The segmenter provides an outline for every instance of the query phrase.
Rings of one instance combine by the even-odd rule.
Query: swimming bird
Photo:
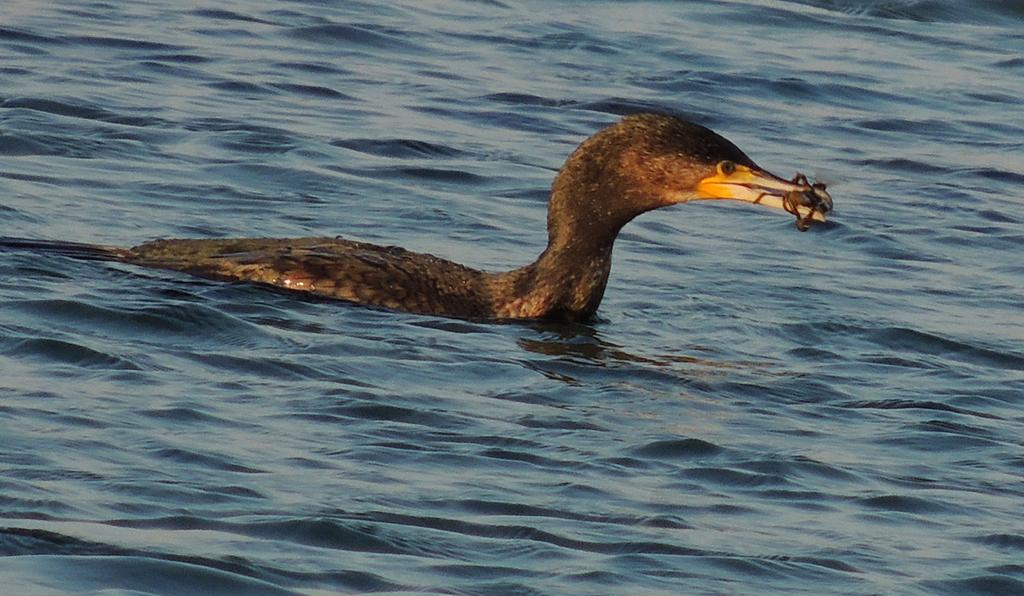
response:
[[[710,129],[670,115],[647,113],[627,116],[584,140],[562,166],[550,190],[547,221],[548,245],[533,263],[507,272],[484,272],[433,255],[332,237],[277,239],[161,239],[128,248],[21,240],[21,247],[49,248],[83,257],[111,259],[146,267],[174,270],[214,279],[252,282],[396,310],[469,319],[538,319],[581,320],[593,316],[602,300],[611,268],[613,244],[621,228],[638,215],[659,208],[697,200],[732,199],[788,211],[803,222],[824,221],[833,204],[823,185],[811,185],[800,175],[790,182],[764,171],[731,142]],[[15,247],[15,239],[5,239],[0,246]]]

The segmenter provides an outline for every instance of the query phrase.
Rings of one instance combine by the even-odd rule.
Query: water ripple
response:
[[[772,172],[825,179],[837,202],[833,222],[805,235],[763,209],[706,202],[645,214],[623,230],[600,319],[582,324],[496,325],[390,312],[95,260],[84,262],[38,250],[0,253],[0,569],[7,591],[199,593],[817,593],[1020,593],[1021,409],[1024,386],[1020,294],[1021,99],[1020,8],[997,0],[733,2],[564,5],[538,2],[248,3],[210,7],[69,2],[5,4],[0,39],[0,235],[130,246],[155,237],[341,235],[433,253],[492,270],[523,266],[544,247],[545,200],[559,166],[581,139],[625,114],[648,109],[676,113],[715,127]]]

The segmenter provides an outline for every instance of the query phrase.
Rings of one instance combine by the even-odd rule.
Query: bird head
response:
[[[800,229],[806,229],[812,221],[825,222],[827,212],[832,211],[832,201],[823,184],[812,184],[799,173],[793,180],[785,180],[762,169],[734,144],[708,128],[672,116],[660,114],[638,114],[629,116],[591,136],[570,156],[555,183],[552,194],[552,217],[558,211],[577,212],[561,218],[581,222],[608,223],[613,237],[620,227],[640,213],[661,207],[698,200],[727,199],[742,201],[788,212],[797,217]],[[549,216],[549,229],[554,218]]]

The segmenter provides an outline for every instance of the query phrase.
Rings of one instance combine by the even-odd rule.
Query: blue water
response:
[[[745,205],[695,204],[649,213],[625,228],[599,319],[587,325],[487,324],[389,312],[160,271],[34,252],[0,252],[0,581],[3,593],[314,594],[379,591],[484,594],[1023,593],[1024,583],[1024,7],[1010,0],[850,0],[678,2],[341,2],[228,0],[190,9],[190,3],[7,0],[0,11],[0,235],[130,245],[158,237],[337,235],[424,251],[493,270],[531,262],[544,244],[546,188],[575,144],[624,113],[652,109],[680,113],[722,132],[763,166],[787,178],[799,170],[828,182],[837,207],[830,224],[799,234],[790,217]]]

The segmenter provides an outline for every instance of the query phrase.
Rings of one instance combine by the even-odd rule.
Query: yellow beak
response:
[[[779,209],[792,213],[794,209],[800,218],[807,218],[809,214],[814,221],[825,222],[827,212],[832,209],[832,200],[823,187],[818,188],[782,179],[767,172],[741,165],[734,165],[732,173],[726,173],[720,166],[716,174],[700,181],[697,188],[697,199],[730,199],[743,201]]]

